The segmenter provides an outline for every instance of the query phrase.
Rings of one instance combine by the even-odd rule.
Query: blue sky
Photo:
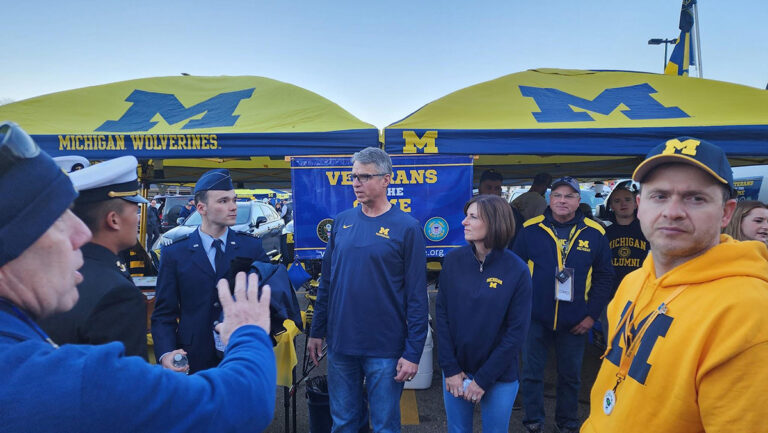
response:
[[[607,1],[587,0],[509,1],[252,1],[29,1],[4,4],[0,52],[3,56],[0,78],[0,101],[19,100],[51,92],[142,77],[173,75],[185,72],[195,75],[258,75],[292,83],[327,97],[361,119],[382,128],[429,102],[455,90],[510,73],[540,67],[587,69],[615,69],[662,72],[663,46],[647,46],[648,38],[676,38],[681,1],[677,0]],[[768,80],[768,4],[763,0],[698,0],[704,77],[764,88]]]

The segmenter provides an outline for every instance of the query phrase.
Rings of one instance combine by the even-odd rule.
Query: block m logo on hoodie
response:
[[[647,362],[656,344],[659,339],[665,337],[674,319],[666,314],[660,314],[656,318],[649,326],[642,338],[636,354],[627,374],[641,384],[645,384],[645,381],[651,369],[651,365]],[[623,326],[616,334],[611,342],[611,349],[606,358],[610,362],[619,367],[623,352],[627,348],[623,348],[619,345],[623,343],[625,330]],[[649,314],[633,326],[630,332],[635,335],[648,319],[650,315]],[[628,301],[617,324],[622,321],[632,303]],[[628,318],[631,322],[632,317]]]

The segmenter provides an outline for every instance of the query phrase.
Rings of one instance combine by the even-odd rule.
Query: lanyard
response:
[[[45,341],[51,345],[54,349],[58,349],[59,347],[38,325],[21,310],[9,301],[3,298],[0,298],[0,302],[9,306],[16,316],[30,327]]]
[[[616,329],[620,329],[624,326],[624,338],[623,338],[625,349],[620,361],[619,370],[616,375],[617,381],[613,389],[614,393],[620,383],[625,380],[629,369],[633,361],[643,337],[646,331],[657,317],[662,314],[666,314],[668,305],[681,293],[689,286],[685,285],[678,288],[671,294],[654,310],[634,337],[630,334],[631,324],[629,317],[633,315],[641,290],[624,316]],[[603,356],[604,358],[610,350],[610,346]]]
[[[577,225],[574,225],[571,230],[569,235],[569,239],[561,244],[563,245],[558,248],[556,244],[556,248],[558,258],[559,271],[565,268],[565,263],[566,259],[575,239],[581,231],[581,229],[577,231]],[[551,228],[541,224],[541,228],[542,227],[553,237],[557,244],[561,240],[557,235],[556,229],[552,226]]]

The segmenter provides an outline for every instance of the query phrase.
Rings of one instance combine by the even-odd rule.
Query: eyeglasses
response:
[[[29,135],[16,124],[13,122],[2,122],[0,125],[0,170],[5,171],[21,160],[34,158],[39,155],[40,151],[39,147]]]
[[[374,177],[378,177],[376,176],[382,177],[387,175],[390,173],[377,173],[375,174],[353,174],[352,173],[351,178],[354,183],[355,179],[361,183],[365,183],[369,181]]]
[[[580,195],[573,193],[566,194],[556,193],[551,193],[550,197],[556,200],[564,199],[571,200],[577,199]]]

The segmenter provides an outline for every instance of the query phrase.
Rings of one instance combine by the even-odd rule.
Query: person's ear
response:
[[[120,230],[120,222],[121,224],[120,215],[115,211],[109,211],[104,218],[104,222],[107,228],[116,231]]]
[[[729,199],[731,200],[726,201],[724,205],[724,212],[723,217],[721,221],[721,229],[726,227],[730,221],[734,213],[735,209],[737,205],[737,200],[733,199]]]

